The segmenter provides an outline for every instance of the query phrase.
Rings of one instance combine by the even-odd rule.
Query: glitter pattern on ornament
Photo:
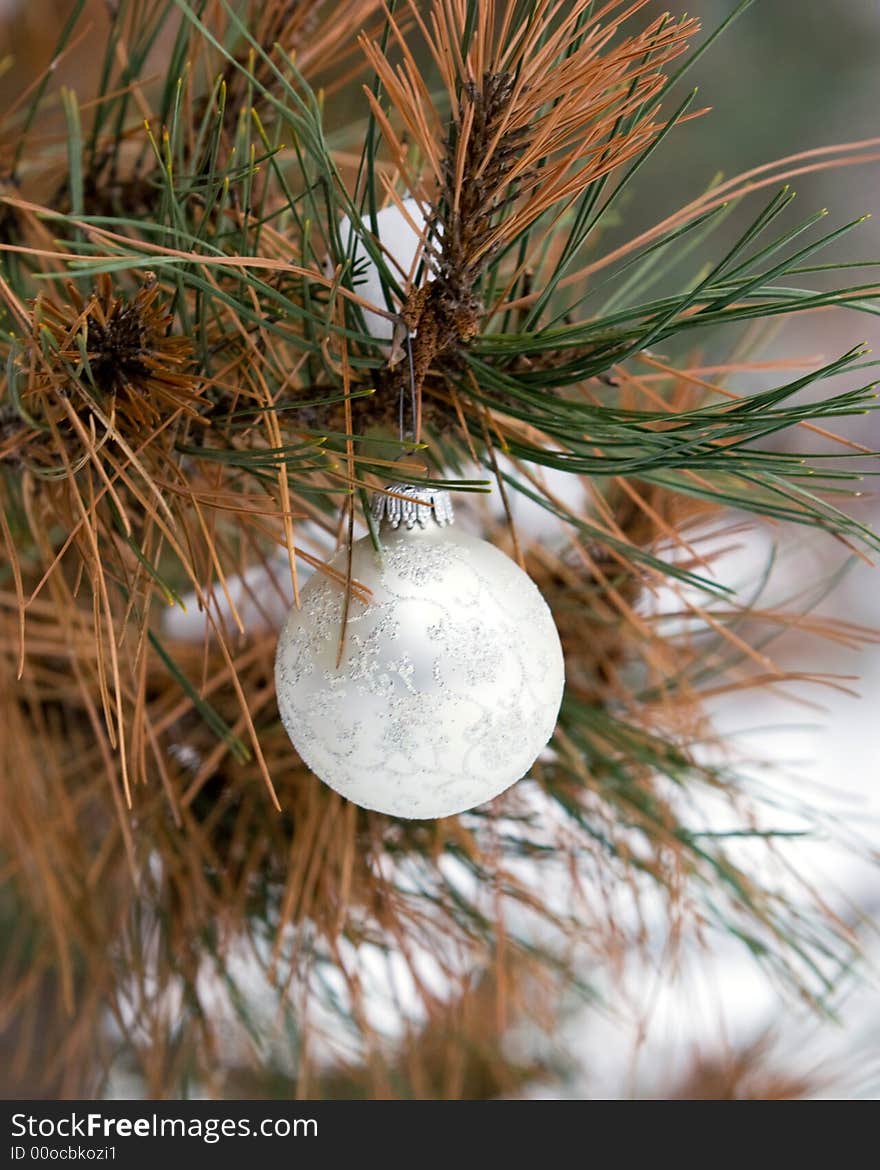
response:
[[[342,659],[336,667],[345,592],[339,581],[317,572],[303,591],[300,608],[291,610],[279,640],[276,661],[277,702],[286,730],[302,759],[325,783],[360,806],[404,818],[428,819],[456,814],[493,799],[525,774],[553,734],[565,684],[562,651],[551,613],[531,579],[500,549],[452,526],[452,506],[447,492],[397,483],[375,498],[381,553],[366,536],[352,548],[352,577],[371,592],[370,602],[351,596]],[[329,564],[344,578],[348,552],[342,549]]]

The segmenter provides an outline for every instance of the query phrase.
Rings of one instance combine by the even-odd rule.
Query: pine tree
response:
[[[772,389],[744,393],[764,324],[815,310],[877,313],[875,283],[847,284],[842,266],[813,259],[850,229],[791,218],[789,179],[812,169],[878,161],[876,141],[822,148],[718,182],[645,231],[608,243],[644,163],[701,111],[684,88],[687,72],[749,0],[707,38],[694,18],[645,17],[645,0],[391,0],[192,0],[119,0],[99,25],[77,0],[47,67],[2,123],[0,472],[2,681],[0,865],[10,1076],[50,1094],[95,1094],[127,1074],[145,1095],[486,1096],[514,1094],[549,1070],[541,1055],[511,1053],[509,1031],[527,1019],[550,1035],[573,1004],[655,934],[651,908],[662,905],[667,938],[735,936],[778,983],[822,1010],[859,949],[857,935],[805,882],[794,892],[760,799],[704,713],[708,696],[823,677],[774,664],[771,643],[787,628],[857,646],[869,633],[810,613],[815,595],[785,610],[762,607],[763,579],[743,593],[715,570],[720,549],[747,525],[806,526],[857,555],[877,549],[878,538],[846,509],[867,452],[833,435],[834,420],[872,409],[871,364],[861,346],[797,376],[780,361]],[[333,546],[367,530],[367,497],[398,477],[449,486],[475,524],[525,566],[553,609],[566,656],[566,697],[551,749],[510,793],[470,813],[436,822],[397,821],[346,803],[299,763],[277,715],[272,670],[277,628],[265,615],[281,550],[292,595]],[[553,544],[527,538],[512,521],[518,498],[536,503],[559,528]],[[55,86],[56,63],[81,52],[104,55],[81,91]],[[200,641],[174,635],[166,613],[189,599],[204,619]],[[387,207],[418,245],[406,271],[378,218]],[[707,800],[725,804],[738,828],[718,832],[704,819]],[[735,846],[746,836],[764,851],[753,871]],[[732,216],[744,226],[729,244],[719,229]],[[363,293],[370,273],[382,289],[380,302]]]

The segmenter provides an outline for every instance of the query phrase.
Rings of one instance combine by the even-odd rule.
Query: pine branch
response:
[[[506,1028],[481,1028],[502,999],[527,1012],[529,980],[591,996],[583,974],[644,943],[638,917],[659,891],[672,934],[685,922],[737,938],[771,974],[824,1009],[858,948],[854,930],[806,885],[793,895],[784,865],[759,883],[736,842],[761,842],[771,863],[790,836],[822,825],[807,809],[800,829],[781,828],[734,759],[707,766],[706,744],[722,753],[702,704],[746,688],[841,685],[818,670],[776,667],[769,652],[785,629],[855,647],[872,634],[808,611],[815,598],[766,605],[763,576],[744,599],[720,567],[719,550],[741,538],[743,517],[821,529],[850,551],[876,550],[878,538],[846,509],[869,452],[834,437],[833,421],[873,409],[872,365],[858,343],[834,361],[759,363],[724,356],[743,325],[816,312],[878,313],[877,282],[816,256],[857,225],[818,231],[821,215],[791,220],[789,178],[813,169],[877,162],[876,140],[811,151],[714,185],[668,218],[612,247],[602,234],[649,159],[694,116],[692,95],[666,110],[672,87],[715,37],[683,59],[698,22],[665,16],[635,29],[644,4],[432,2],[235,5],[123,1],[112,13],[93,92],[56,91],[51,66],[5,119],[0,214],[3,387],[0,391],[0,750],[3,880],[27,922],[12,979],[17,1003],[48,989],[79,1016],[47,1077],[98,1086],[115,1058],[93,1040],[108,1010],[147,1092],[227,1090],[206,978],[218,988],[240,1044],[227,1061],[233,1085],[248,1061],[294,1065],[296,1093],[356,1083],[364,1093],[431,1093],[458,1083],[513,1087],[518,1070],[498,1057]],[[364,499],[402,467],[414,482],[446,483],[490,537],[519,555],[551,604],[567,655],[567,697],[551,750],[519,789],[492,806],[438,824],[407,824],[358,810],[323,787],[293,754],[275,710],[269,601],[298,594],[300,569],[323,570],[327,546],[362,517]],[[551,549],[497,526],[479,502],[489,477],[558,520],[559,546]],[[412,195],[426,218],[412,271],[404,273],[378,227],[378,211]],[[415,1005],[398,1050],[370,1012],[402,978]],[[165,609],[185,604],[205,615],[200,644],[170,634]],[[478,1054],[457,1083],[437,1030],[451,1026]],[[234,957],[243,952],[285,1028],[279,1045]],[[78,4],[61,33],[54,60],[90,36]],[[724,802],[737,827],[716,833],[705,820],[704,797]],[[397,420],[414,387],[418,444],[406,442]],[[747,216],[738,239],[723,247],[716,234],[735,208]],[[565,472],[581,500],[565,503],[543,471]],[[727,383],[760,372],[775,384],[751,393]],[[331,124],[328,91],[358,106]],[[396,326],[392,345],[370,331],[375,313]],[[382,284],[381,304],[362,295],[370,265]],[[662,588],[678,611],[663,618],[650,600]],[[53,108],[59,130],[46,142],[35,129]]]

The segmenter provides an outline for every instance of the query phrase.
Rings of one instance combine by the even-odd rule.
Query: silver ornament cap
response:
[[[454,512],[451,495],[447,490],[429,485],[419,485],[407,483],[392,483],[385,486],[384,492],[377,492],[373,495],[371,510],[373,518],[380,524],[384,523],[397,530],[402,524],[410,531],[417,525],[424,530],[435,524],[441,528],[454,524]]]

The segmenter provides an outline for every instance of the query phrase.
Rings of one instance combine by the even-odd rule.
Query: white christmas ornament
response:
[[[418,258],[423,254],[422,235],[426,220],[419,204],[412,196],[402,200],[402,209],[393,203],[377,212],[376,217],[377,237],[383,247],[386,263],[400,285],[405,285],[408,278],[414,276]],[[355,268],[354,288],[358,295],[366,301],[382,308],[386,307],[382,280],[378,269],[362,241],[359,237],[353,249],[353,261]],[[395,323],[389,318],[364,309],[365,323],[370,334],[376,339],[391,342]],[[343,246],[347,248],[352,230],[351,220],[347,216],[340,219],[339,232]],[[372,226],[371,216],[367,215],[362,218],[363,228],[370,232]],[[330,272],[333,265],[328,262]]]
[[[300,608],[291,610],[279,640],[275,667],[278,704],[284,725],[301,758],[327,785],[362,807],[405,818],[436,818],[463,812],[497,796],[527,772],[554,730],[565,684],[562,651],[551,613],[532,580],[496,547],[453,526],[451,498],[445,491],[396,483],[374,498],[373,513],[378,523],[380,553],[366,536],[352,548],[352,577],[371,592],[369,603],[351,595],[342,658],[337,666],[345,588],[324,573],[316,573],[302,592]],[[329,563],[344,577],[348,552],[343,550]]]

